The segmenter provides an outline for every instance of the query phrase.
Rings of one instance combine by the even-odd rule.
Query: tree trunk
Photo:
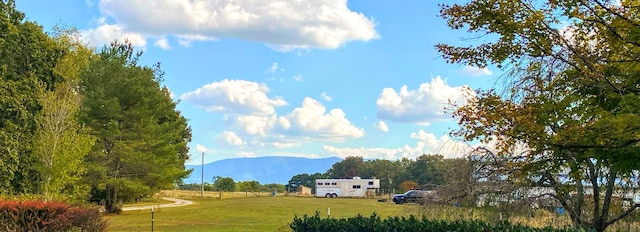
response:
[[[106,195],[105,204],[105,212],[108,213],[119,213],[120,210],[117,204],[117,196],[118,198],[117,190],[114,186],[110,185],[107,185],[105,191]]]

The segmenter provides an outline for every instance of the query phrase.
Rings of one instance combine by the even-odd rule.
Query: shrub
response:
[[[70,206],[66,203],[60,202],[48,202],[33,200],[24,201],[6,200],[0,200],[0,231],[106,231],[107,227],[107,223],[102,219],[98,209],[78,206]]]
[[[402,217],[391,217],[382,219],[374,213],[371,217],[366,217],[359,215],[349,218],[321,218],[318,211],[314,216],[309,216],[305,215],[302,217],[295,216],[293,221],[289,226],[294,232],[303,231],[307,232],[342,231],[346,232],[369,231],[397,231],[395,232],[408,231],[438,232],[445,231],[463,231],[467,232],[504,231],[543,232],[563,232],[576,231],[572,229],[555,229],[550,227],[542,228],[532,228],[524,226],[511,224],[505,220],[492,225],[482,221],[471,221],[459,220],[450,222],[438,220],[429,220],[424,216],[420,219],[412,215],[408,218]]]

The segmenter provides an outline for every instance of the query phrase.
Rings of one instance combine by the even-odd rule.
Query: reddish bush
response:
[[[0,231],[96,231],[105,231],[107,227],[107,223],[101,218],[100,213],[97,208],[91,208],[76,206],[70,206],[66,203],[60,202],[26,201],[12,201],[0,200]]]

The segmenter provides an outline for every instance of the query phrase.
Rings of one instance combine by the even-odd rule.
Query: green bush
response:
[[[490,231],[549,232],[562,232],[577,231],[572,229],[555,229],[550,227],[542,228],[533,228],[520,225],[514,225],[504,221],[499,222],[495,224],[491,224],[481,221],[471,221],[459,220],[455,221],[429,220],[424,216],[420,219],[412,215],[408,218],[402,217],[390,217],[383,220],[375,213],[369,217],[365,217],[361,215],[349,218],[321,218],[318,211],[314,216],[309,216],[305,215],[301,217],[295,216],[293,222],[288,226],[295,232],[322,232],[326,231],[347,232],[356,232],[360,231],[364,232],[375,231],[393,231],[397,232],[406,231],[440,232],[445,231],[483,232]]]
[[[0,231],[41,231],[45,232],[52,231],[106,231],[107,227],[107,223],[102,219],[98,208],[91,208],[75,206],[74,207],[62,202],[47,202],[35,200],[21,201],[9,200],[0,200]]]

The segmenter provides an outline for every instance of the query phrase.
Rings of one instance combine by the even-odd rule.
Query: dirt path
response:
[[[123,207],[122,210],[123,211],[144,210],[154,208],[163,208],[176,207],[189,205],[194,203],[191,201],[175,198],[167,197],[163,197],[160,199],[171,201],[173,201],[173,203],[164,204],[158,205],[135,206],[127,207]]]

